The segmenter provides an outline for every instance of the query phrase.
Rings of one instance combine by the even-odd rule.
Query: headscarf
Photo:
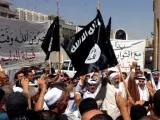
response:
[[[160,72],[157,70],[153,70],[151,73],[151,82],[155,89],[156,90],[160,89]],[[159,77],[158,84],[156,86],[154,79],[153,80],[153,75],[155,72],[159,73]]]
[[[109,77],[110,81],[114,80],[112,79],[118,75],[120,74],[117,72],[115,72],[111,74],[110,75]]]

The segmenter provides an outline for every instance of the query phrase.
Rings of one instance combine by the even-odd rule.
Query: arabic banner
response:
[[[139,66],[140,65],[143,71],[144,67],[145,51],[145,40],[112,40],[111,42],[117,58],[120,64],[121,64],[122,70],[122,71],[127,72],[130,70],[131,60],[136,60]]]
[[[41,48],[41,44],[46,32],[48,28],[48,22],[42,23],[36,23],[24,21],[17,20],[13,20],[2,18],[0,18],[0,62],[3,68],[6,69],[17,69],[26,66],[38,63],[44,62],[45,55]]]

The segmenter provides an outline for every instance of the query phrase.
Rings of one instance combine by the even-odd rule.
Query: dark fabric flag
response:
[[[108,25],[106,27],[106,31],[107,33],[106,34],[110,41],[111,28],[111,18],[110,16],[108,23]]]
[[[104,24],[103,19],[99,10],[97,12],[97,15],[93,21],[92,21],[87,25],[80,31],[69,39],[70,40],[64,40],[62,44],[61,44],[63,48],[66,52],[71,60],[74,67],[77,72],[74,77],[78,77],[78,76],[97,71],[113,66],[114,66],[118,63],[112,63],[116,60],[112,60],[113,53],[110,50],[111,44],[107,44],[110,43],[105,41],[110,41],[106,34],[106,29]]]
[[[59,17],[57,16],[49,28],[42,43],[41,47],[45,53],[46,55],[45,61],[49,59],[50,53],[54,51],[60,51],[60,41],[59,26]]]
[[[106,57],[107,56],[110,58],[108,62],[108,68],[111,67],[113,67],[117,65],[118,63],[116,56],[114,52],[114,50],[111,43],[110,39],[111,29],[111,18],[110,16],[108,24],[106,28],[106,30],[107,40],[105,41],[107,41],[105,45],[106,45],[105,49],[106,53]]]

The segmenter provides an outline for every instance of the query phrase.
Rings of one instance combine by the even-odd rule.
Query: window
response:
[[[70,66],[69,70],[73,70],[73,66],[71,62],[70,64]]]
[[[121,30],[118,30],[115,34],[115,39],[127,40],[126,39],[126,32],[125,31],[120,29]]]
[[[69,62],[64,62],[62,66],[62,70],[68,70]]]

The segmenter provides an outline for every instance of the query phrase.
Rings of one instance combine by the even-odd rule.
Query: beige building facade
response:
[[[29,10],[22,8],[16,8],[16,10],[15,10],[17,14],[19,20],[23,20],[37,22],[44,22],[48,21],[48,15],[44,14]]]
[[[11,19],[16,19],[16,12],[11,10],[10,11],[10,6],[14,5],[13,4],[9,2],[2,0],[0,0],[0,17],[3,17]]]

